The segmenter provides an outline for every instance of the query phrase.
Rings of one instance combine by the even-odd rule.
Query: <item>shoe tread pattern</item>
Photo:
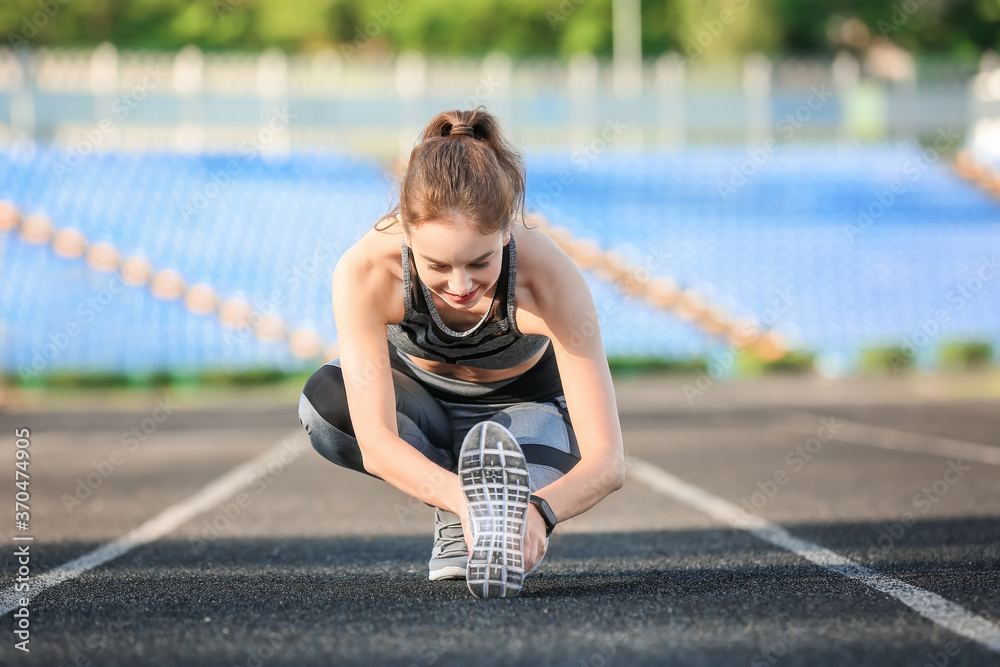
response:
[[[479,598],[510,598],[519,595],[524,575],[523,562],[523,537],[530,487],[525,458],[515,438],[500,424],[488,421],[476,425],[466,437],[460,457],[459,472],[463,490],[468,500],[470,526],[474,537],[474,545],[467,565],[467,581],[470,591]]]

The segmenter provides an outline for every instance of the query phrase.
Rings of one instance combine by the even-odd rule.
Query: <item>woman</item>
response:
[[[333,273],[333,308],[341,357],[324,365],[306,382],[298,413],[315,449],[330,461],[380,479],[436,508],[434,545],[429,564],[430,580],[464,578],[477,597],[513,597],[519,593],[523,577],[543,559],[553,525],[585,512],[623,484],[623,447],[615,397],[592,295],[578,268],[545,233],[524,224],[525,175],[522,157],[505,138],[496,119],[482,106],[472,110],[443,112],[430,121],[410,155],[395,209],[343,254]]]

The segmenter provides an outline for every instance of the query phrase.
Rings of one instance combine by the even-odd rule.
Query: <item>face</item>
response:
[[[500,275],[504,246],[509,240],[509,230],[484,236],[480,234],[467,223],[463,217],[440,223],[427,223],[405,235],[407,244],[412,251],[420,280],[446,303],[459,310],[473,309],[486,294],[492,299],[492,291]]]

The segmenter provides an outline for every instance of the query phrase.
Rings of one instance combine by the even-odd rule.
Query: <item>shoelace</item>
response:
[[[461,521],[456,517],[454,521],[450,522],[444,521],[437,525],[436,538],[436,542],[441,544],[441,551],[438,557],[464,556],[468,556],[468,550],[465,544]]]

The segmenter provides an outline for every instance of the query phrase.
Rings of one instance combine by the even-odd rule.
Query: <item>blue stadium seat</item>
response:
[[[701,291],[739,316],[764,318],[779,295],[790,291],[795,300],[773,323],[797,347],[817,351],[829,366],[848,368],[862,347],[902,342],[943,311],[947,317],[934,340],[987,340],[1000,347],[1000,299],[990,297],[1000,283],[975,291],[975,273],[1000,245],[1000,207],[994,199],[940,164],[925,164],[917,146],[903,143],[849,146],[782,145],[758,166],[743,147],[694,147],[638,153],[606,153],[584,165],[570,152],[535,152],[528,155],[528,208],[608,248],[622,249],[633,262]],[[175,268],[191,282],[209,282],[225,298],[241,295],[260,309],[274,307],[292,328],[308,326],[334,341],[329,278],[337,259],[385,212],[390,183],[377,165],[350,156],[305,152],[285,158],[245,160],[241,155],[94,154],[73,166],[66,152],[42,146],[32,151],[0,151],[0,198],[14,201],[23,212],[48,214],[57,227],[78,226],[91,241],[111,241],[127,255],[142,253],[158,268]],[[10,236],[4,245],[0,272],[4,371],[13,374],[39,360],[45,372],[111,370],[137,372],[169,368],[309,367],[280,344],[264,344],[223,328],[215,317],[191,314],[180,303],[159,301],[145,288],[125,288],[103,305],[113,278]],[[609,355],[646,354],[675,359],[718,352],[726,343],[622,293],[588,273]],[[67,324],[76,322],[80,330],[61,345]]]

